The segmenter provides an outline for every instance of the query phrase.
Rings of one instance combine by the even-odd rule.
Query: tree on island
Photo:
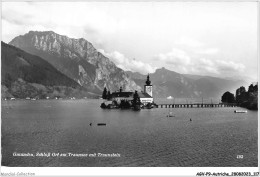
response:
[[[227,92],[224,93],[222,97],[221,101],[227,103],[234,103],[235,101],[235,99],[234,94],[231,93],[227,91]]]
[[[100,107],[103,109],[107,108],[106,104],[104,103],[102,103]]]
[[[254,84],[256,85],[251,84],[248,88],[248,91],[246,91],[245,87],[242,86],[236,90],[236,96],[235,101],[238,106],[243,107],[248,109],[257,110],[258,110],[258,83]],[[223,94],[222,98],[222,102],[233,103],[233,96],[228,92],[227,92]]]
[[[254,92],[258,92],[258,85],[257,83],[254,87]]]
[[[109,90],[107,93],[107,99],[110,100],[111,98],[111,94]]]
[[[255,85],[255,86],[252,84],[251,84],[248,89],[249,94],[250,93],[259,91],[258,90],[258,84]]]
[[[119,107],[119,105],[117,101],[115,100],[113,100],[112,103],[112,105],[116,106],[114,107]]]
[[[107,99],[107,91],[106,86],[103,91],[102,97],[103,99]]]
[[[121,109],[127,109],[131,108],[131,105],[129,101],[127,100],[121,100],[121,102],[119,106]]]
[[[248,88],[248,89],[247,93],[244,88],[243,86],[242,89],[242,93],[240,93],[237,97],[237,104],[242,107],[244,107],[250,109],[257,110],[258,108],[258,84],[255,85],[255,87],[252,83]],[[241,87],[236,91],[239,92],[238,90],[240,89],[241,92]]]
[[[240,104],[241,103],[245,100],[248,94],[247,93],[245,87],[242,86],[236,90],[236,103]]]
[[[141,103],[140,98],[137,92],[136,90],[133,96],[133,106],[135,110],[140,110],[140,107]]]

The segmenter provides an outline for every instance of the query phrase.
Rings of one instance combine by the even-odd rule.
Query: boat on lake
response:
[[[247,110],[235,110],[234,113],[247,113]]]
[[[98,123],[97,126],[106,126],[106,123]]]
[[[170,111],[167,115],[167,117],[174,117],[174,116],[173,112]]]
[[[172,96],[168,96],[167,99],[173,99],[173,97]]]

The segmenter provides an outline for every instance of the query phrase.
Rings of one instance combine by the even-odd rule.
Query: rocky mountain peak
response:
[[[85,39],[81,38],[77,39],[62,35],[56,33],[52,31],[29,31],[26,35],[15,37],[9,44],[13,45],[26,51],[32,54],[37,55],[45,59],[63,73],[76,81],[81,85],[85,87],[100,91],[106,86],[111,90],[115,90],[121,86],[125,89],[132,90],[140,90],[140,87],[135,84],[122,69],[118,68],[115,64],[102,54],[96,50],[92,44]]]
[[[59,56],[64,57],[70,57],[75,58],[79,55],[81,57],[85,57],[87,49],[89,51],[95,51],[95,49],[91,43],[86,40],[82,38],[78,39],[70,38],[64,35],[60,35],[52,31],[29,31],[28,33],[23,36],[20,36],[14,39],[9,43],[17,46],[24,45],[25,45],[24,42],[27,38],[26,44],[28,45],[32,45],[39,50],[45,51],[47,52],[54,53]]]

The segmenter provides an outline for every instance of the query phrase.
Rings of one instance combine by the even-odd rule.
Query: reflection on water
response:
[[[188,167],[195,166],[257,166],[257,112],[250,111],[246,114],[234,114],[234,108],[159,108],[137,112],[129,110],[103,110],[99,107],[101,100],[50,100],[30,101],[24,100],[22,101],[2,101],[2,165],[9,166],[101,166],[184,166]],[[13,152],[24,153],[48,152],[55,153],[75,153],[79,154],[102,153],[106,154],[111,153],[118,153],[122,156],[113,158],[103,157],[22,157],[13,156]],[[165,117],[170,109],[175,115],[175,117]],[[106,126],[97,126],[97,123],[106,123]],[[237,155],[243,155],[243,159],[237,159]]]

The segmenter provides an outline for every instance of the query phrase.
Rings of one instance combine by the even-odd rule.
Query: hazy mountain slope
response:
[[[155,73],[150,74],[150,78],[152,82],[153,86],[153,92],[155,97],[163,97],[172,96],[178,98],[200,98],[204,97],[205,99],[214,98],[219,99],[225,91],[233,91],[240,86],[246,83],[243,81],[237,81],[229,80],[213,77],[208,76],[188,75],[180,74],[163,68],[155,70]],[[143,86],[145,82],[146,76],[139,73],[134,73],[127,71],[130,77],[135,80],[135,82],[141,86]]]
[[[69,38],[69,37],[57,34],[51,31],[41,32],[31,31],[23,36],[19,36],[13,39],[9,44],[13,45],[26,51],[30,53],[41,57],[53,65],[53,66],[66,75],[79,83],[79,84],[88,89],[100,93],[103,89],[105,85],[108,89],[113,91],[119,89],[121,85],[125,90],[140,90],[140,87],[135,84],[122,69],[118,68],[115,64],[106,57],[96,50],[91,43],[86,40],[82,38],[78,39]]]
[[[2,82],[6,82],[7,79],[14,80],[21,78],[25,81],[33,83],[37,83],[50,86],[56,85],[59,86],[68,86],[75,87],[79,86],[79,84],[58,71],[50,64],[41,58],[27,53],[17,48],[1,42],[2,51],[1,56],[1,60],[2,68],[1,72],[2,76]]]
[[[56,69],[50,64],[43,59],[39,57],[25,52],[13,46],[1,42],[1,72],[3,95],[1,96],[8,97],[14,96],[19,98],[32,97],[38,96],[41,97],[51,96],[55,96],[54,91],[56,94],[56,96],[61,96],[63,97],[68,96],[74,92],[75,94],[79,94],[75,92],[84,92],[85,96],[89,95],[83,91],[80,85],[76,82],[60,72]],[[59,92],[65,92],[62,94]]]
[[[140,72],[136,72],[126,71],[126,72],[130,77],[136,79],[134,80],[138,79],[141,80],[146,79],[147,76],[139,73]]]

